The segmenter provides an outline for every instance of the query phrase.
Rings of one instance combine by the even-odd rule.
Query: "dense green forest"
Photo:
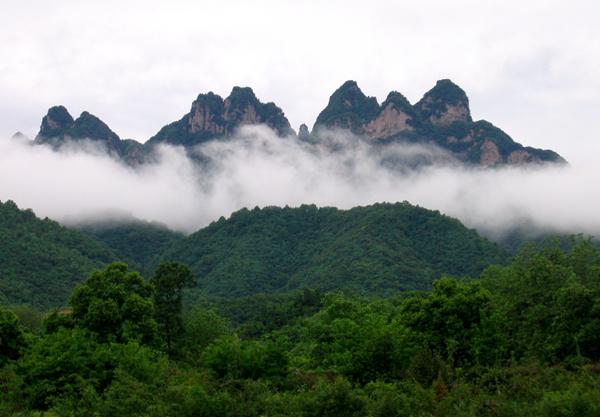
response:
[[[0,204],[0,303],[30,304],[44,308],[59,305],[65,301],[77,282],[81,281],[90,271],[118,259],[114,252],[107,246],[76,231],[70,230],[49,219],[38,219],[31,210],[21,210],[11,201]]]
[[[225,305],[220,312],[211,301],[186,306],[181,293],[192,282],[190,270],[182,264],[163,262],[149,280],[118,262],[94,272],[72,292],[68,308],[41,315],[30,309],[0,309],[0,415],[93,416],[560,416],[599,416],[600,408],[600,250],[587,239],[575,238],[566,250],[557,241],[525,246],[509,265],[488,267],[475,279],[439,278],[430,290],[396,293],[384,298],[325,293],[307,289],[285,295],[258,295],[246,298],[244,303]]]
[[[452,218],[406,203],[376,205],[345,210],[318,207],[242,209],[227,219],[222,219],[187,237],[169,230],[158,224],[136,221],[123,221],[91,223],[68,229],[52,221],[39,219],[30,211],[19,210],[13,202],[0,205],[0,303],[27,304],[42,309],[64,305],[75,284],[82,281],[91,270],[116,260],[123,261],[145,275],[151,274],[161,260],[178,261],[189,266],[197,279],[195,289],[188,291],[186,297],[210,296],[234,298],[261,293],[282,293],[305,288],[311,288],[326,291],[344,289],[360,294],[392,294],[398,291],[430,288],[432,281],[443,274],[476,276],[485,266],[508,261],[506,252]]]
[[[434,211],[404,203],[382,204],[343,210],[305,205],[298,208],[285,208],[271,207],[240,210],[227,219],[222,218],[185,239],[178,241],[161,256],[162,260],[178,261],[188,265],[198,278],[198,288],[202,294],[221,296],[245,296],[263,292],[270,293],[306,288],[323,290],[350,289],[358,293],[384,295],[399,291],[430,288],[432,281],[442,274],[477,276],[487,265],[506,262],[509,256],[497,245],[481,237],[473,230],[467,229],[458,221]]]
[[[172,245],[175,241],[183,239],[184,235],[173,231],[158,223],[146,222],[134,219],[94,222],[87,223],[77,226],[77,230],[107,245],[119,258],[137,270],[148,273],[154,258]]]

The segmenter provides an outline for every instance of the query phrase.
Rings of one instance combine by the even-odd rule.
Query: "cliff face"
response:
[[[239,126],[247,125],[264,124],[268,126],[281,136],[293,135],[295,134],[282,110],[273,103],[263,103],[258,100],[251,89],[247,87],[234,87],[230,95],[224,100],[218,95],[211,92],[199,95],[197,99],[193,102],[189,113],[183,116],[183,118],[164,127],[148,141],[148,144],[167,143],[188,146],[192,146],[213,139],[230,137]]]
[[[435,144],[447,150],[456,158],[466,163],[485,166],[493,166],[507,164],[516,165],[521,164],[551,162],[566,162],[555,152],[522,146],[501,130],[486,121],[473,121],[471,116],[468,97],[464,91],[450,80],[439,80],[415,105],[411,105],[403,95],[392,91],[380,106],[374,97],[367,97],[360,89],[355,81],[347,81],[333,93],[326,108],[320,113],[313,129],[314,135],[318,138],[318,132],[324,128],[331,129],[346,129],[373,142],[389,141],[393,140]]]

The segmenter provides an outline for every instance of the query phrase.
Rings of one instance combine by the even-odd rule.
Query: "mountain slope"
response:
[[[206,294],[224,296],[240,296],[263,292],[278,292],[307,287],[329,290],[347,288],[370,294],[384,294],[399,290],[427,288],[434,279],[445,273],[456,275],[475,275],[490,263],[501,263],[507,259],[506,254],[496,245],[479,236],[475,231],[465,228],[460,222],[436,212],[413,206],[407,203],[396,203],[354,208],[348,211],[306,205],[296,208],[268,208],[238,211],[229,218],[220,220],[176,243],[163,255],[162,259],[180,261],[189,265],[198,279],[200,291]]]
[[[106,246],[76,231],[68,229],[49,219],[39,220],[31,210],[20,210],[11,200],[0,204],[0,303],[30,304],[42,308],[62,305],[76,284],[84,279],[91,270],[117,259],[116,255]]]
[[[154,258],[158,256],[177,241],[183,239],[184,235],[173,231],[161,224],[142,221],[136,219],[127,221],[110,221],[90,223],[77,226],[77,230],[94,239],[105,244],[121,259],[129,264],[130,268],[142,272],[144,276],[149,276],[153,271],[147,270]]]

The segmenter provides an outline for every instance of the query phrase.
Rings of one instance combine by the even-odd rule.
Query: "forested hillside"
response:
[[[344,210],[304,205],[298,208],[283,208],[271,207],[239,210],[227,220],[223,218],[183,240],[177,242],[161,256],[163,260],[173,260],[189,265],[196,276],[201,293],[222,296],[241,296],[264,292],[281,292],[302,288],[310,288],[324,290],[349,289],[362,293],[383,295],[405,290],[429,288],[433,280],[446,273],[455,276],[476,275],[488,265],[507,262],[507,254],[496,245],[483,238],[454,219],[433,211],[405,203],[381,204]]]
[[[311,206],[241,210],[226,220],[222,219],[186,238],[159,225],[141,222],[105,222],[79,226],[79,230],[68,229],[48,219],[39,220],[32,211],[21,211],[12,201],[1,205],[0,220],[2,243],[0,247],[0,289],[4,303],[28,304],[41,308],[63,305],[70,290],[91,270],[115,260],[121,260],[147,275],[151,275],[161,259],[178,261],[190,266],[199,284],[191,294],[219,296],[232,298],[260,293],[284,293],[295,289],[348,290],[364,294],[391,294],[397,291],[429,288],[433,280],[446,273],[454,276],[475,275],[488,265],[505,263],[509,257],[502,249],[462,225],[459,221],[407,203],[377,205],[344,210]]]
[[[257,296],[246,299],[238,325],[201,304],[183,306],[180,294],[190,274],[184,265],[164,262],[149,281],[119,262],[93,273],[70,297],[69,310],[58,311],[45,317],[45,330],[32,333],[11,310],[0,308],[0,416],[46,415],[57,416],[285,416],[312,417],[323,416],[514,417],[597,417],[600,413],[600,250],[586,239],[575,239],[567,251],[551,241],[540,246],[525,246],[510,265],[488,267],[479,279],[461,280],[443,278],[434,282],[433,289],[411,294],[398,293],[386,298],[365,298],[307,290],[286,296]]]
[[[41,307],[51,307],[63,304],[77,282],[81,282],[92,269],[100,267],[117,259],[113,251],[107,246],[76,231],[68,229],[49,219],[40,219],[30,210],[20,210],[14,202],[8,201],[4,203],[0,202],[0,303],[19,304],[29,304]]]
[[[146,222],[136,219],[128,220],[102,221],[78,225],[77,230],[109,246],[117,256],[137,270],[148,273],[153,272],[148,269],[152,263],[153,259],[158,256],[179,239],[183,239],[184,235],[173,231],[158,223]]]

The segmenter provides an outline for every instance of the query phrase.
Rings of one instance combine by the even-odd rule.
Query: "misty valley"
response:
[[[34,140],[21,133],[0,142],[0,416],[570,416],[600,416],[600,246],[594,237],[600,232],[599,201],[589,201],[589,190],[596,189],[597,167],[573,166],[556,152],[522,145],[487,120],[473,120],[466,92],[445,78],[413,104],[393,90],[382,103],[364,94],[355,81],[347,81],[333,93],[311,129],[303,123],[296,132],[278,105],[261,102],[249,87],[235,87],[225,99],[212,92],[198,95],[189,112],[143,142],[121,138],[97,117],[86,111],[74,119],[63,105],[50,107]]]

